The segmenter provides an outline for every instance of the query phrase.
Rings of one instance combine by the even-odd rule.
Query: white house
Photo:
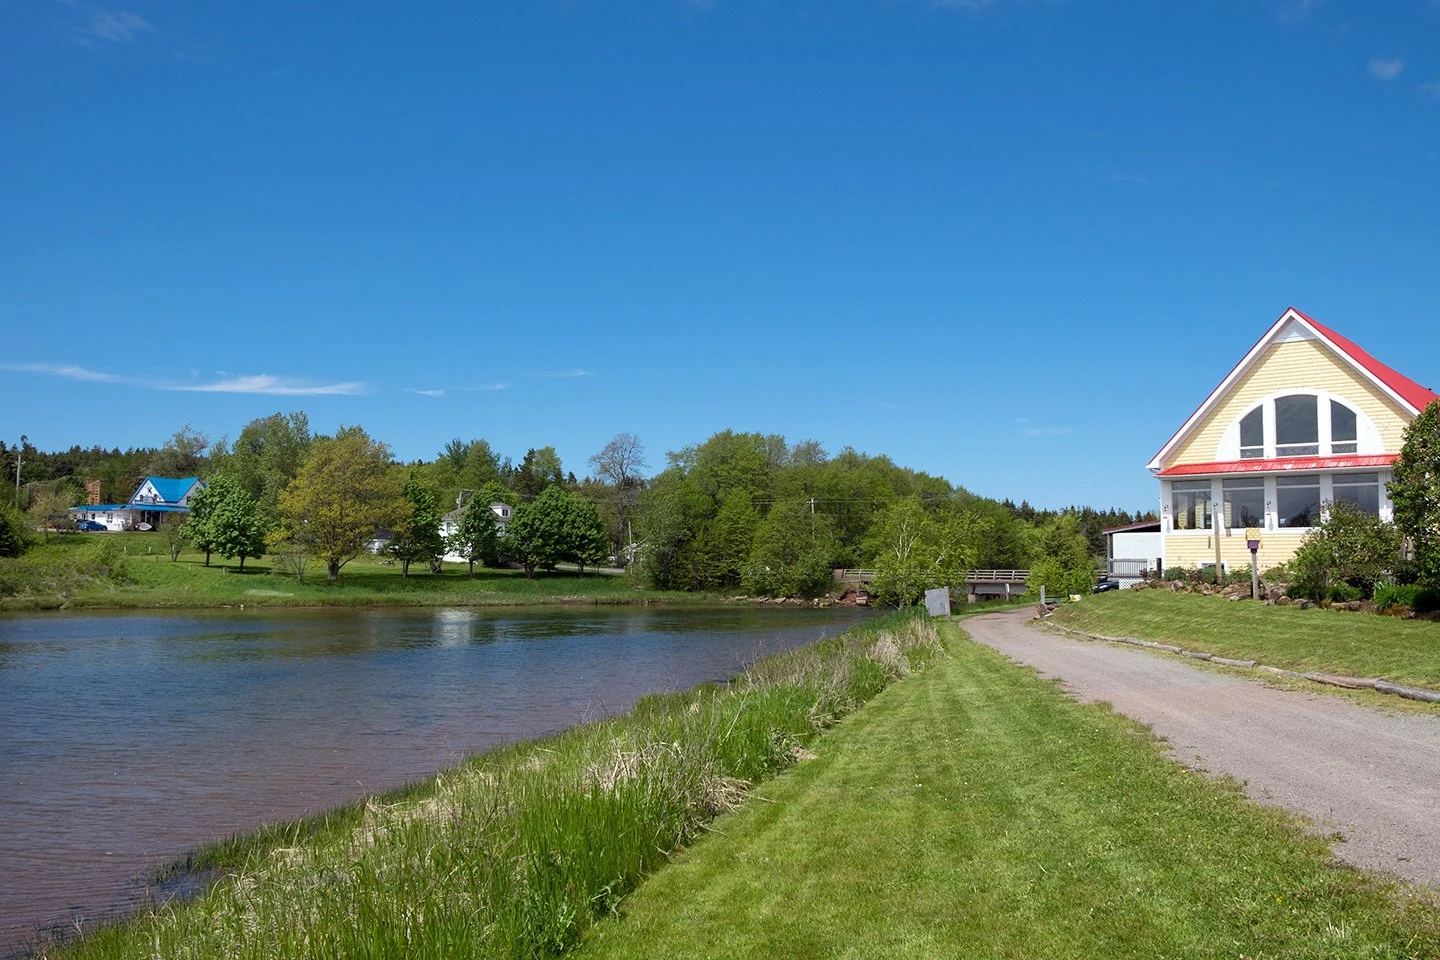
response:
[[[439,531],[447,544],[447,551],[443,560],[455,562],[468,562],[466,558],[448,550],[449,539],[458,529],[465,506],[474,491],[461,490],[457,499],[457,508],[443,515]],[[489,505],[496,518],[497,536],[503,536],[506,525],[512,515],[513,509],[510,504],[499,501],[492,501]]]
[[[93,521],[102,524],[110,531],[133,529],[151,529],[159,525],[163,518],[172,515],[188,516],[190,509],[190,499],[197,490],[203,490],[207,485],[197,477],[179,478],[151,477],[144,479],[130,499],[124,504],[89,504],[71,508],[70,512],[76,521]]]

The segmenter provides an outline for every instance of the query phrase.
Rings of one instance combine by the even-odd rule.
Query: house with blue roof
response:
[[[89,504],[71,508],[72,517],[78,522],[92,521],[102,524],[108,530],[115,531],[135,529],[142,530],[154,529],[167,516],[177,514],[188,517],[190,500],[196,491],[205,489],[206,485],[199,477],[169,478],[151,476],[144,479],[127,503],[119,504]]]

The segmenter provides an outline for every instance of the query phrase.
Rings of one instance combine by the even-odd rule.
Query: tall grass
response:
[[[478,757],[428,782],[321,820],[274,828],[211,853],[224,878],[193,901],[165,906],[71,944],[45,948],[41,955],[89,958],[547,957],[567,950],[593,921],[614,911],[621,897],[717,816],[740,803],[748,788],[804,756],[807,742],[896,679],[939,655],[942,648],[933,624],[920,617],[896,616],[758,663],[731,684],[644,698],[631,714]]]

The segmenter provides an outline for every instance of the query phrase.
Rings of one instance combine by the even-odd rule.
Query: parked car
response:
[[[94,520],[82,520],[77,525],[77,530],[85,532],[101,532],[109,530],[104,524]]]
[[[1103,578],[1093,588],[1092,593],[1100,593],[1120,589],[1120,584],[1118,580],[1113,578]]]

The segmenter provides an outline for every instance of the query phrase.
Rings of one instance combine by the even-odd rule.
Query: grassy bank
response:
[[[1114,592],[1085,598],[1081,603],[1064,605],[1053,614],[1054,622],[1105,636],[1127,636],[1170,643],[1235,659],[1253,659],[1265,664],[1300,671],[1383,678],[1399,684],[1440,689],[1440,623],[1311,608],[1307,610],[1156,590]]]
[[[736,806],[749,787],[796,761],[818,733],[939,652],[938,639],[928,620],[897,616],[759,663],[731,686],[646,698],[631,715],[480,757],[423,784],[312,820],[275,828],[204,851],[201,862],[228,877],[196,900],[146,915],[73,944],[47,949],[43,955],[86,958],[175,957],[521,957],[550,955],[573,944],[598,916],[608,915],[641,878],[702,831],[711,818]]]
[[[1099,706],[1081,706],[989,649],[956,640],[947,659],[885,692],[818,745],[818,757],[759,789],[765,801],[749,803],[625,900],[620,917],[601,923],[576,955],[583,958],[1074,957],[1432,957],[1440,955],[1440,925],[1433,901],[1410,899],[1404,889],[1355,870],[1330,866],[1327,841],[1304,835],[1289,817],[1247,801],[1235,785],[1202,777],[1171,761],[1141,729]]]
[[[643,590],[625,576],[557,571],[526,579],[520,571],[476,569],[473,579],[464,564],[446,564],[439,576],[413,566],[409,577],[402,577],[400,567],[367,555],[346,564],[338,581],[328,582],[322,565],[313,563],[302,579],[276,572],[270,559],[247,560],[243,574],[237,562],[214,558],[207,568],[202,555],[188,552],[172,562],[158,533],[56,535],[19,560],[0,560],[0,610],[183,608],[237,606],[506,605],[566,602],[621,603],[638,602],[701,603],[718,599],[710,595]]]

